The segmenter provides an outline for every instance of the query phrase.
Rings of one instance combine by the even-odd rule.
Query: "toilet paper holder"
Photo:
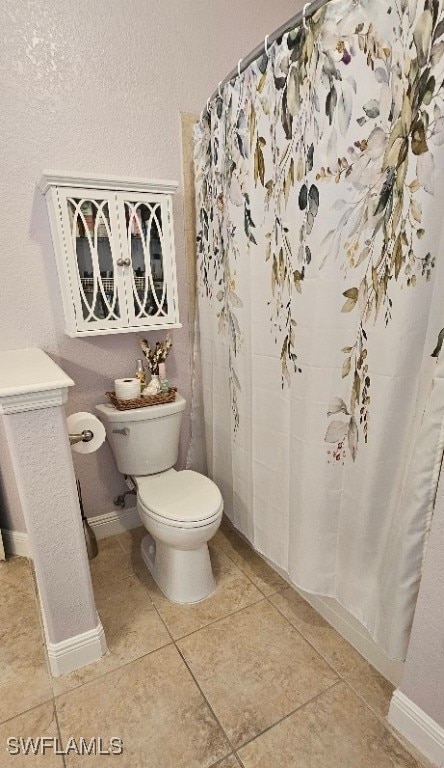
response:
[[[89,443],[93,438],[95,434],[90,430],[86,429],[79,433],[69,434],[69,438],[70,446],[81,442]]]

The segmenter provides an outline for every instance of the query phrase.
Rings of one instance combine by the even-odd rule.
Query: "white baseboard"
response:
[[[402,678],[404,663],[390,659],[376,643],[364,627],[344,608],[334,598],[327,598],[311,594],[301,590],[295,590],[331,625],[381,674],[395,686],[399,685]]]
[[[99,660],[106,653],[107,647],[104,631],[100,619],[97,626],[93,629],[65,640],[58,643],[47,642],[47,648],[49,661],[52,675],[57,677],[68,673]]]
[[[142,524],[136,507],[127,509],[115,510],[110,513],[87,519],[98,539],[104,538],[141,526]],[[29,542],[28,533],[4,529],[1,532],[3,539],[4,547],[6,554],[15,555],[32,558]]]
[[[104,538],[141,526],[142,524],[136,507],[126,509],[116,510],[110,513],[87,519],[98,539]]]
[[[3,539],[5,554],[15,555],[29,558],[31,557],[28,537],[28,533],[4,529],[1,532]]]
[[[444,768],[444,729],[415,704],[398,689],[393,695],[388,716],[388,722],[397,731],[433,764],[439,768]]]

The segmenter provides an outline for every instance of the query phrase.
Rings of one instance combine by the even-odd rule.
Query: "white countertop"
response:
[[[74,381],[41,349],[32,348],[28,349],[0,351],[0,397],[7,397],[22,394],[34,393],[66,388],[74,385]]]

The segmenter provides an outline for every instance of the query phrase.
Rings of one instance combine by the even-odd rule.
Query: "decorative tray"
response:
[[[116,397],[115,392],[107,391],[106,394],[114,406],[119,410],[127,410],[174,402],[176,396],[177,388],[173,387],[166,392],[153,395],[142,396],[126,400],[122,400]]]

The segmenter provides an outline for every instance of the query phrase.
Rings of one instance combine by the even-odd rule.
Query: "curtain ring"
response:
[[[207,111],[210,115],[210,98],[208,98],[206,103]]]
[[[302,15],[302,20],[304,29],[307,30],[309,29],[307,23],[306,18],[306,14],[307,10],[311,5],[311,1],[310,3],[306,3],[303,8]]]
[[[243,58],[239,59],[237,67],[238,74],[239,78],[241,76],[241,72],[240,70],[243,59],[241,59]]]
[[[269,55],[269,51],[268,44],[269,35],[266,35],[264,43],[265,52],[267,56]]]
[[[222,81],[223,80],[219,81],[218,86],[218,95],[220,99],[222,96],[221,91],[221,87]]]

